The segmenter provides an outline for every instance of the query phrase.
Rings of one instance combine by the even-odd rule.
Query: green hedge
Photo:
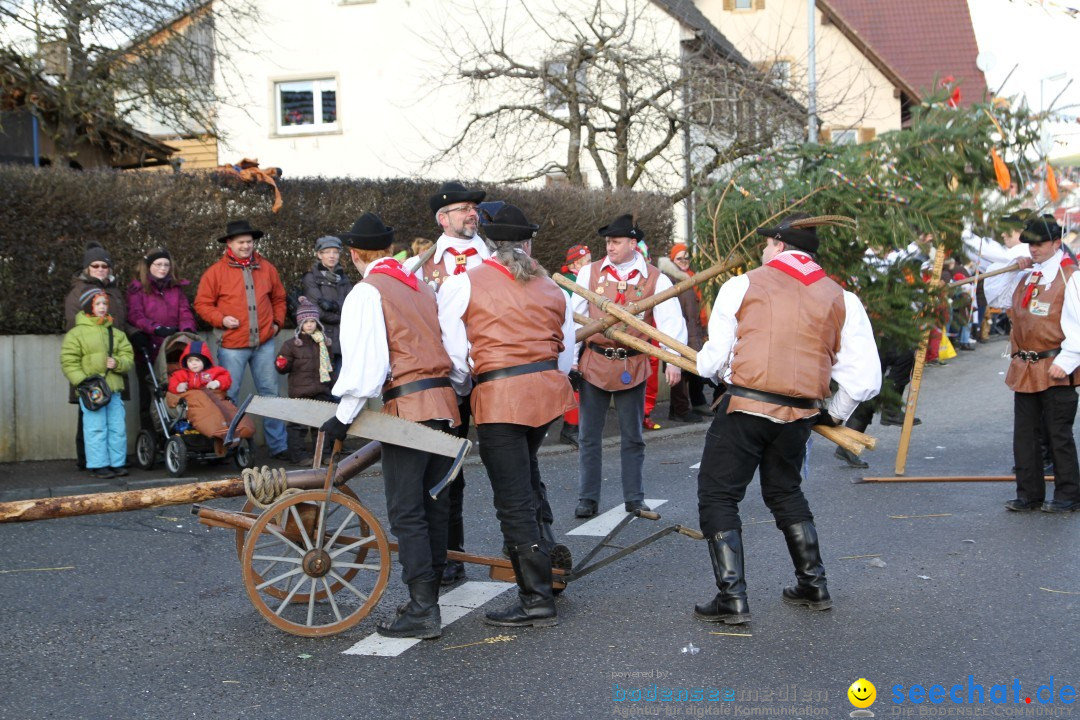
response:
[[[396,239],[407,244],[416,236],[436,238],[439,232],[426,200],[438,188],[438,181],[299,178],[279,181],[285,204],[277,214],[271,213],[271,188],[213,174],[76,171],[0,165],[0,296],[8,300],[0,317],[0,334],[61,333],[63,300],[69,289],[72,276],[80,269],[84,245],[93,239],[103,244],[112,256],[119,282],[126,287],[148,247],[163,245],[170,250],[182,276],[192,280],[192,295],[201,272],[219,257],[223,247],[215,241],[229,219],[244,218],[267,233],[256,248],[276,266],[288,288],[312,265],[314,242],[319,236],[346,231],[360,214],[371,209],[396,229]],[[530,220],[541,225],[533,254],[553,273],[563,264],[567,247],[577,243],[589,243],[596,258],[603,248],[595,230],[620,213],[635,211],[655,253],[670,246],[673,227],[671,208],[662,195],[626,192],[614,193],[565,187],[538,189],[487,185],[477,180],[466,185],[487,189],[488,197],[520,205]]]

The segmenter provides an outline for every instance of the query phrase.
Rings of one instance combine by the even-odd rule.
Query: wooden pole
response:
[[[1016,482],[1015,474],[1006,476],[922,476],[900,477],[865,477],[853,482],[860,483],[900,483],[909,482],[914,483],[959,482],[963,483],[970,482]],[[1053,483],[1053,476],[1045,476],[1044,481]]]
[[[245,492],[243,478],[233,477],[222,480],[178,485],[148,489],[47,498],[0,503],[0,523],[20,522],[126,511],[196,503],[212,499],[243,496]],[[368,444],[341,462],[334,483],[340,484],[378,461],[381,456],[381,444],[374,442]],[[287,473],[288,487],[302,489],[318,489],[323,487],[326,474],[324,469],[295,470]]]
[[[624,332],[609,328],[604,331],[604,335],[634,350],[656,357],[685,371],[696,374],[696,369],[697,352],[688,348],[687,356],[681,357],[654,346],[642,339]],[[856,455],[860,455],[865,448],[873,449],[876,445],[876,438],[846,427],[836,427],[817,425],[812,429],[829,440]],[[574,320],[581,323],[589,319],[576,313]]]
[[[951,288],[973,283],[986,278],[1017,271],[1021,268],[1015,263],[1002,268],[955,281],[948,283],[946,287]]]
[[[917,405],[918,397],[921,385],[931,327],[924,332],[917,351],[907,400],[904,420],[895,463],[894,471],[896,475],[901,476],[905,473],[906,462]],[[944,260],[944,248],[938,245],[929,286],[934,287],[939,284]]]
[[[630,303],[625,306],[625,310],[631,314],[636,315],[649,309],[662,302],[677,296],[689,289],[707,281],[723,273],[744,265],[746,261],[740,257],[735,257],[724,263],[719,263],[697,273],[691,277],[676,284],[670,288],[634,303]],[[579,342],[620,322],[619,318],[609,315],[608,317],[592,321],[577,330],[576,341]],[[557,282],[560,275],[556,274],[552,277]]]
[[[652,326],[628,312],[623,307],[606,297],[593,292],[575,283],[562,275],[556,274],[554,278],[555,282],[564,288],[584,297],[602,311],[611,315],[649,337],[661,343],[686,358],[695,353],[689,346],[665,334],[657,328]]]

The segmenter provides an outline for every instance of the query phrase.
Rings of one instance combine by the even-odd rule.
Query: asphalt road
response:
[[[748,589],[753,621],[744,627],[713,626],[693,619],[691,606],[715,593],[705,544],[674,534],[571,584],[558,600],[560,626],[543,630],[491,629],[481,622],[483,608],[509,601],[509,591],[447,626],[441,639],[421,642],[394,657],[344,654],[368,637],[405,597],[396,566],[383,599],[370,616],[344,634],[322,639],[295,638],[271,627],[247,601],[231,531],[204,528],[185,507],[1,526],[0,718],[583,718],[615,715],[841,717],[853,711],[846,688],[862,677],[877,685],[876,715],[1072,713],[1074,706],[1060,703],[1062,687],[1080,687],[1080,653],[1075,630],[1080,604],[1080,515],[1012,514],[1001,506],[1013,493],[1009,483],[853,484],[864,472],[841,467],[825,440],[814,444],[807,490],[817,521],[835,608],[822,614],[782,604],[779,591],[794,578],[781,533],[773,526],[754,483],[743,505]],[[1011,395],[1003,385],[1001,343],[962,356],[950,367],[927,370],[906,475],[1007,474],[1011,463]],[[704,425],[690,432],[651,439],[646,458],[647,497],[663,499],[660,522],[633,520],[617,541],[626,544],[673,523],[697,527],[695,471],[703,443]],[[482,467],[467,469],[467,545],[474,552],[497,555],[501,544]],[[541,461],[560,535],[576,527],[576,454],[555,452]],[[1008,705],[894,704],[894,686],[963,685],[957,696],[967,700],[968,683],[982,685],[988,702],[994,684],[1008,685]],[[900,429],[873,426],[880,449],[867,455],[875,475],[891,475]],[[366,476],[351,485],[377,516],[385,519],[380,479]],[[672,692],[715,689],[717,701],[650,702],[651,687]],[[606,453],[603,509],[619,505],[616,450]],[[600,538],[569,534],[564,540],[580,559]],[[1040,705],[1036,690],[1052,682],[1057,704]],[[482,567],[471,566],[469,580],[486,580]],[[237,499],[214,504],[237,508]]]

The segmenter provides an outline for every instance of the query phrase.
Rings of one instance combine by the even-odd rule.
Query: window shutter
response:
[[[723,0],[723,10],[728,11],[735,11],[735,0]]]
[[[859,144],[870,142],[876,138],[876,130],[873,128],[859,128],[857,134]]]
[[[753,0],[753,10],[765,10],[765,0]]]
[[[831,142],[831,130],[823,129],[819,129],[818,133],[819,143],[826,144]]]

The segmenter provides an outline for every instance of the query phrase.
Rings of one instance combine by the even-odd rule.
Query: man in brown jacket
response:
[[[263,236],[263,232],[252,228],[246,219],[228,222],[226,233],[217,240],[227,246],[221,259],[207,269],[201,277],[194,305],[196,313],[220,332],[218,358],[220,365],[229,371],[233,381],[229,394],[231,400],[236,403],[246,367],[250,365],[253,381],[259,395],[278,396],[278,377],[275,367],[276,355],[274,337],[284,324],[286,311],[285,290],[275,267],[255,250],[255,241]],[[274,459],[288,459],[287,437],[284,422],[267,419],[264,423],[264,434]]]
[[[348,246],[352,262],[365,278],[353,287],[343,306],[340,339],[343,346],[343,365],[332,392],[341,397],[337,412],[322,428],[331,439],[341,439],[368,399],[381,395],[384,412],[448,432],[460,422],[457,400],[449,378],[451,363],[442,343],[435,292],[389,255],[394,233],[376,214],[368,212],[355,222],[351,230],[339,236]],[[438,594],[447,551],[448,492],[433,499],[428,492],[447,474],[453,459],[411,448],[383,443],[382,464],[387,510],[392,531],[398,542],[398,558],[402,568],[402,580],[409,587],[410,602],[401,608],[393,622],[378,624],[377,631],[383,636],[431,639],[442,635]]]

